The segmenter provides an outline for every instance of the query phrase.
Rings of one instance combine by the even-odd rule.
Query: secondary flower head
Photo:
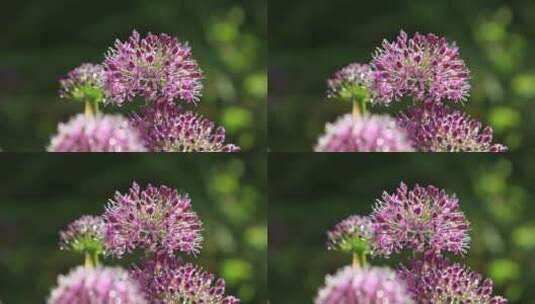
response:
[[[195,303],[218,304],[237,304],[241,301],[234,297],[225,295],[225,281],[222,279],[216,279],[214,275],[205,271],[201,268],[192,264],[180,264],[174,259],[164,257],[162,258],[150,259],[143,262],[140,267],[135,266],[130,275],[139,282],[143,289],[150,297],[153,304],[170,303]]]
[[[60,275],[58,279],[58,286],[52,291],[47,303],[50,304],[70,304],[74,303],[81,304],[144,304],[148,302],[146,302],[143,295],[135,281],[130,279],[127,272],[119,268],[100,268],[88,269],[81,266],[74,269],[68,274],[64,276]]]
[[[454,302],[463,303],[478,303],[501,304],[507,303],[507,300],[498,296],[492,297],[493,284],[490,279],[483,280],[480,274],[473,272],[469,269],[458,264],[453,265],[435,272],[436,280],[434,286],[427,286],[431,294],[432,303],[443,304]]]
[[[62,231],[60,233],[60,249],[65,250],[71,250],[82,253],[87,252],[103,253],[103,247],[104,231],[105,225],[103,219],[98,216],[93,216],[85,215],[71,223]]]
[[[157,35],[150,33],[142,40],[138,32],[134,30],[130,38],[124,42],[116,39],[115,48],[110,48],[103,65],[106,73],[105,87],[112,102],[118,105],[131,101],[136,96],[142,96],[147,100],[154,101],[159,98],[164,98],[169,101],[178,98],[186,102],[195,102],[200,98],[202,87],[202,73],[196,61],[192,58],[191,51],[189,46],[166,34]]]
[[[327,232],[328,239],[327,242],[327,248],[330,250],[337,250],[353,252],[354,251],[369,251],[369,243],[373,236],[373,225],[369,217],[363,216],[353,215],[342,221],[335,226],[333,230]]]
[[[493,287],[491,279],[483,279],[480,274],[472,271],[468,268],[462,266],[458,263],[451,265],[443,258],[430,255],[422,259],[416,259],[412,261],[408,267],[403,267],[398,273],[399,278],[407,282],[410,287],[409,289],[413,296],[423,303],[433,303],[437,304],[460,303],[507,304],[507,300],[499,296],[492,296]]]
[[[239,147],[232,144],[225,144],[225,130],[223,126],[216,127],[214,123],[198,114],[190,111],[186,112],[182,112],[177,105],[163,101],[158,101],[152,105],[143,108],[139,114],[135,113],[131,118],[132,123],[140,132],[146,144],[152,151],[163,152],[240,152]]]
[[[333,77],[327,80],[327,84],[328,88],[327,93],[327,98],[338,98],[351,101],[368,97],[370,93],[369,88],[372,78],[372,71],[369,65],[365,64],[353,63],[337,71],[333,76]]]
[[[58,126],[58,132],[51,140],[51,142],[47,149],[50,152],[142,152],[146,150],[137,131],[129,125],[129,121],[120,116],[110,115],[87,117],[81,114],[79,114],[66,123],[60,123]]]
[[[136,248],[144,249],[145,252],[172,255],[177,251],[189,254],[198,254],[202,242],[201,229],[201,223],[197,215],[191,208],[191,202],[189,197],[178,194],[177,190],[164,186],[155,187],[149,184],[143,191],[137,183],[133,183],[129,191],[124,194],[117,192],[107,206],[103,217],[106,223],[105,241],[107,250],[110,254],[120,257],[125,253],[130,252]]]
[[[401,114],[398,118],[398,124],[407,130],[409,137],[420,150],[428,152],[462,152],[466,151],[475,152],[503,152],[507,151],[507,147],[501,144],[492,144],[493,132],[491,127],[483,127],[480,122],[461,112],[448,109],[440,104],[426,101],[422,107],[414,107],[408,110],[407,114]]]
[[[104,94],[103,89],[105,77],[104,69],[101,65],[88,63],[84,63],[68,73],[66,77],[60,80],[60,89],[59,93],[61,98],[66,98],[84,102],[90,100],[100,102],[104,101]]]
[[[387,116],[375,115],[359,118],[355,121],[350,114],[346,114],[333,123],[327,123],[325,134],[320,137],[315,150],[319,152],[391,152],[412,151],[413,149],[405,131],[397,126],[395,120]]]
[[[411,190],[403,182],[393,194],[385,192],[381,199],[377,201],[371,217],[375,224],[374,253],[388,257],[392,252],[398,252],[404,249],[411,249],[417,252],[431,252],[437,255],[445,251],[457,254],[462,254],[468,249],[470,238],[468,233],[469,224],[459,207],[458,200],[455,196],[449,196],[445,191],[433,186],[422,187],[417,185]]]
[[[428,97],[436,101],[448,99],[454,102],[460,102],[466,100],[470,88],[469,81],[469,71],[459,55],[459,51],[455,44],[449,44],[446,39],[432,34],[423,35],[416,33],[410,40],[405,32],[401,31],[398,37],[392,42],[385,40],[375,55],[371,64],[374,71],[372,88],[378,102],[387,104],[393,101],[397,101],[406,95],[422,101]]]
[[[320,289],[315,300],[315,304],[337,304],[341,303],[348,304],[409,304],[413,303],[404,283],[396,278],[396,273],[386,268],[373,268],[355,269],[349,266],[346,266],[333,275],[327,275],[325,282],[325,286]]]

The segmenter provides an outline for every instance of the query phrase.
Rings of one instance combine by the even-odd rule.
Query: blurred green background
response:
[[[512,151],[534,147],[535,129],[531,122],[535,119],[535,108],[532,104],[535,97],[535,0],[478,0],[462,1],[452,0],[364,1],[332,0],[327,3],[323,0],[269,0],[269,52],[268,56],[269,70],[269,146],[272,151],[311,151],[326,122],[335,120],[337,116],[351,111],[350,105],[325,100],[326,81],[335,71],[352,62],[369,62],[373,54],[384,38],[393,40],[402,28],[411,35],[417,31],[424,33],[433,32],[457,43],[462,57],[471,71],[471,95],[464,110],[469,114],[494,128],[496,140],[509,146]],[[377,107],[374,111],[394,113],[404,106],[392,108]]]
[[[269,216],[268,283],[272,303],[312,303],[318,288],[323,285],[324,276],[351,262],[351,257],[342,254],[330,252],[325,247],[326,231],[333,228],[336,223],[353,214],[369,214],[376,199],[380,197],[383,191],[393,192],[402,180],[411,186],[417,183],[424,185],[431,184],[447,190],[450,195],[456,193],[460,201],[460,206],[471,223],[471,245],[465,260],[457,258],[455,260],[463,261],[473,269],[493,279],[496,293],[507,297],[511,303],[534,304],[535,300],[535,219],[535,193],[532,188],[535,183],[535,163],[528,160],[527,155],[515,155],[511,158],[480,154],[449,155],[441,154],[363,154],[355,155],[333,154],[329,157],[311,153],[307,156],[286,154],[270,155],[268,179],[269,187]],[[372,259],[372,264],[397,266],[399,259],[387,260]]]
[[[108,199],[113,197],[115,191],[127,192],[133,180],[145,186],[148,182],[157,185],[164,184],[190,194],[193,208],[198,214],[204,225],[203,235],[205,239],[199,258],[188,257],[184,259],[198,264],[226,280],[229,293],[240,297],[243,303],[265,303],[267,299],[266,278],[267,269],[266,261],[267,239],[266,171],[265,160],[256,156],[245,156],[239,159],[230,155],[184,155],[180,158],[170,155],[160,155],[156,158],[149,155],[101,155],[89,157],[81,155],[13,155],[4,153],[0,158],[1,168],[0,175],[0,298],[5,304],[16,303],[43,303],[56,282],[56,277],[83,262],[83,257],[58,249],[58,232],[70,222],[85,214],[101,214]],[[105,259],[108,264],[121,264],[126,267],[135,261],[132,257],[121,261]]]
[[[263,150],[266,145],[265,135],[267,82],[266,75],[266,54],[267,48],[266,27],[267,9],[265,0],[205,0],[201,1],[171,0],[97,1],[65,0],[42,1],[38,0],[1,1],[0,4],[0,89],[0,147],[5,151],[43,151],[58,123],[83,110],[82,105],[59,99],[57,92],[59,88],[58,79],[83,62],[103,62],[104,54],[117,38],[126,40],[134,28],[144,35],[150,31],[157,33],[165,32],[191,44],[194,56],[205,73],[205,89],[197,110],[205,116],[226,128],[229,141],[242,147],[242,151]],[[121,109],[106,107],[103,111],[127,113],[141,105],[140,100],[134,106]]]

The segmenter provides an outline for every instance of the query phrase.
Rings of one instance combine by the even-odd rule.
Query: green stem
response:
[[[369,98],[367,97],[363,98],[358,100],[358,104],[360,111],[364,117],[365,116],[367,115],[367,110],[366,103],[367,103]]]
[[[98,267],[100,264],[99,258],[99,254],[97,252],[93,252],[92,256],[93,264],[96,266],[94,267]]]
[[[99,114],[99,104],[98,99],[95,98],[91,99],[89,98],[85,100],[85,112],[84,112],[86,117],[90,117],[95,116]]]
[[[85,254],[85,268],[90,269],[100,266],[99,255],[96,251],[92,252],[87,251]]]
[[[90,253],[88,252],[86,252],[85,255],[85,264],[84,264],[86,269],[90,269],[94,268],[95,265],[94,265],[92,257]]]
[[[353,253],[352,265],[353,269],[359,269],[361,266],[359,259],[360,261],[360,259],[357,253]]]
[[[364,267],[368,266],[367,265],[367,260],[366,253],[363,252],[360,256],[361,256],[361,265]]]
[[[85,104],[85,109],[84,113],[86,118],[88,118],[94,116],[94,113],[90,102],[88,101],[86,101]]]
[[[363,97],[365,98],[354,98],[352,101],[352,116],[354,120],[358,119],[361,116],[367,116],[367,105],[366,105],[369,99],[368,97]]]
[[[353,105],[352,112],[352,116],[353,120],[357,120],[359,117],[361,112],[360,112],[358,103],[355,99],[352,103]]]

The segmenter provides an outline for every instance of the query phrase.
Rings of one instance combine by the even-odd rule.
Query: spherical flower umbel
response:
[[[407,287],[413,298],[418,300],[418,303],[424,303],[426,304],[431,303],[428,287],[436,284],[436,280],[432,273],[433,269],[442,269],[449,266],[449,262],[444,256],[438,255],[430,251],[429,252],[425,252],[410,259],[407,265],[401,265],[397,271],[398,278],[404,281],[407,285]]]
[[[359,250],[369,250],[369,243],[373,236],[373,224],[369,217],[363,216],[353,215],[336,224],[333,230],[327,232],[328,239],[327,242],[327,249],[332,250],[350,251]]]
[[[132,128],[127,120],[120,116],[116,115],[107,115],[87,117],[80,113],[67,122],[58,124],[58,132],[51,140],[51,142],[47,149],[50,152],[142,152],[146,150],[136,129]]]
[[[108,252],[112,255],[120,257],[124,254],[138,248],[145,250],[145,252],[172,255],[178,251],[188,254],[198,254],[202,242],[201,223],[197,215],[191,208],[191,202],[188,196],[181,195],[175,190],[163,185],[158,187],[149,184],[143,191],[137,183],[133,183],[129,191],[124,194],[117,192],[112,200],[108,204],[103,216],[106,223],[105,243]]]
[[[374,244],[374,254],[388,256],[392,253],[399,252],[404,249],[411,249],[417,252],[430,252],[437,254],[444,252],[450,252],[456,254],[464,254],[469,246],[469,224],[459,206],[457,196],[449,196],[445,191],[433,186],[422,187],[417,185],[411,190],[402,182],[398,189],[392,194],[385,192],[380,200],[378,200],[371,215],[375,227]]]
[[[426,102],[423,106],[410,108],[406,114],[401,114],[398,118],[398,124],[407,130],[409,137],[420,150],[426,152],[503,152],[507,151],[507,147],[501,144],[492,144],[493,132],[491,127],[483,127],[480,122],[461,112],[451,110],[440,104],[430,102]]]
[[[103,244],[105,224],[102,218],[98,216],[93,216],[85,215],[76,220],[68,225],[65,229],[60,232],[60,249],[65,250],[73,250],[79,252],[96,252],[101,253],[103,250]]]
[[[318,152],[391,152],[414,151],[405,131],[397,126],[395,120],[387,116],[375,115],[364,117],[360,117],[355,121],[350,114],[346,114],[333,123],[327,123],[325,134],[321,136],[315,149]]]
[[[338,304],[342,303],[347,304],[411,304],[413,302],[403,282],[397,279],[394,271],[386,268],[377,268],[379,267],[355,269],[349,266],[346,266],[333,275],[327,275],[325,282],[325,286],[320,289],[315,300],[315,304]]]
[[[465,101],[469,93],[469,71],[459,55],[459,51],[455,44],[449,44],[446,39],[432,34],[423,35],[416,33],[410,40],[405,32],[401,31],[398,37],[392,42],[385,40],[375,55],[371,63],[374,73],[372,87],[377,101],[386,104],[400,99],[405,96],[410,96],[420,101],[429,98],[435,101],[446,99],[456,102]]]
[[[205,271],[201,268],[192,264],[180,264],[174,259],[164,257],[156,259],[147,260],[142,263],[140,267],[135,267],[130,275],[137,280],[145,291],[150,296],[152,304],[177,303],[195,303],[218,304],[237,304],[241,301],[234,297],[225,295],[225,281],[222,279],[216,279],[214,275]]]
[[[90,269],[79,266],[66,275],[60,275],[58,279],[58,286],[52,290],[51,294],[47,302],[49,304],[70,304],[74,303],[81,304],[143,304],[147,303],[137,283],[129,277],[127,272],[119,268],[98,268]]]
[[[432,303],[445,304],[454,302],[463,303],[502,304],[507,303],[507,300],[499,296],[492,297],[492,292],[493,288],[491,279],[482,280],[481,275],[456,263],[454,265],[438,270],[434,270],[436,278],[435,286],[427,286],[431,294]]]
[[[84,63],[68,73],[66,77],[60,80],[60,89],[59,93],[61,98],[68,98],[73,100],[82,101],[95,100],[99,102],[104,100],[104,95],[103,88],[105,80],[105,76],[104,69],[101,65],[88,63]]]
[[[139,114],[134,114],[131,118],[131,122],[140,132],[146,144],[152,151],[161,152],[239,152],[241,148],[232,144],[225,144],[225,130],[223,126],[216,127],[214,123],[198,114],[190,111],[186,112],[182,112],[177,105],[163,101],[158,101],[152,105],[142,109]]]
[[[191,50],[189,46],[166,34],[157,35],[150,33],[142,40],[138,32],[134,30],[130,38],[124,42],[117,40],[114,47],[110,49],[103,64],[106,74],[105,89],[110,98],[110,102],[120,105],[130,101],[136,96],[140,96],[151,102],[161,98],[171,101],[177,98],[189,103],[197,101],[201,95],[202,85],[201,81],[202,73],[197,63],[191,56]]]
[[[368,64],[352,63],[338,71],[331,78],[327,80],[327,84],[328,88],[327,93],[327,98],[339,98],[347,100],[351,100],[368,97],[370,93],[369,88],[372,78],[372,70]]]
[[[450,265],[445,258],[430,255],[421,260],[417,259],[412,261],[409,266],[401,269],[398,273],[399,278],[407,282],[413,296],[420,303],[446,304],[453,303],[470,303],[493,304],[506,304],[507,300],[499,296],[492,296],[493,286],[491,279],[483,279],[481,275],[457,263]]]

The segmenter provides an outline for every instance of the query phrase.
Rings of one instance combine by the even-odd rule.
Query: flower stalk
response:
[[[367,116],[367,109],[366,102],[367,104],[369,98],[366,96],[359,96],[352,98],[352,116],[354,120],[358,119],[361,116]]]
[[[85,260],[84,265],[86,269],[92,269],[99,266],[100,265],[99,256],[98,252],[94,251],[86,251],[85,254]]]
[[[84,114],[86,118],[92,117],[98,115],[99,113],[99,101],[95,99],[87,98],[85,101],[85,109]]]
[[[353,269],[357,269],[361,268],[361,264],[360,264],[358,255],[355,253],[353,253],[352,260],[352,265]]]
[[[357,101],[355,99],[352,104],[353,104],[352,113],[353,120],[357,120],[359,118],[360,114],[361,113],[359,109],[359,105]]]
[[[88,252],[86,252],[85,255],[85,261],[84,265],[86,269],[90,269],[94,268],[95,264],[94,266],[93,260],[90,253]]]

